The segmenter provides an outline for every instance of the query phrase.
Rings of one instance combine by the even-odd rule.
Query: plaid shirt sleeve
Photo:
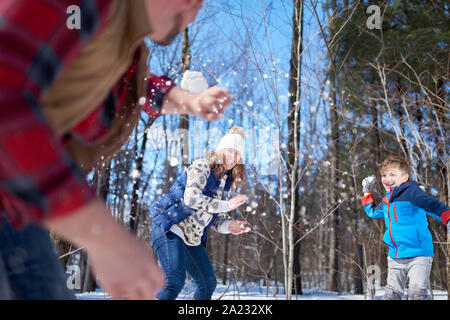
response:
[[[151,73],[149,80],[147,91],[147,98],[145,103],[143,109],[149,116],[155,119],[162,115],[162,111],[163,99],[166,94],[175,86],[174,82],[166,76],[157,76]]]
[[[61,140],[51,129],[39,105],[40,97],[50,86],[64,67],[78,55],[82,48],[102,27],[107,19],[111,0],[0,0],[0,208],[3,207],[13,227],[19,227],[31,221],[41,222],[48,219],[69,214],[95,198],[95,194],[72,159],[64,150]],[[78,5],[81,13],[81,29],[69,30],[66,23],[70,13],[66,12],[70,5]]]

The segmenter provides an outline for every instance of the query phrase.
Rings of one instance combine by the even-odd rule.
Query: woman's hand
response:
[[[228,228],[229,231],[234,235],[238,235],[244,233],[250,232],[251,230],[251,228],[247,226],[246,227],[247,221],[241,220],[232,220],[229,225]]]
[[[230,210],[233,210],[237,208],[243,204],[248,200],[248,197],[245,195],[239,195],[233,198],[228,201],[230,208]]]

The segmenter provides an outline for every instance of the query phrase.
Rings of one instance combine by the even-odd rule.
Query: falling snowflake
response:
[[[178,165],[179,162],[177,158],[175,157],[171,157],[169,162],[170,164],[170,166],[174,167]]]
[[[132,171],[131,175],[132,179],[137,179],[141,176],[141,172],[138,170],[136,169]]]
[[[140,97],[138,101],[139,105],[141,106],[145,105],[146,101],[146,97],[142,96],[144,97]]]

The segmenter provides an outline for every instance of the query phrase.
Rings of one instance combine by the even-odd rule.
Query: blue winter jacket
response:
[[[428,227],[427,214],[437,219],[440,219],[445,225],[450,218],[450,208],[430,196],[421,189],[416,182],[407,182],[397,187],[391,188],[390,192],[387,192],[386,196],[379,205],[375,205],[374,196],[370,194],[362,198],[362,201],[365,211],[370,218],[380,218],[384,217],[387,229],[382,240],[389,246],[389,251],[388,255],[393,258],[403,258],[421,256],[433,256],[433,250],[432,237]]]
[[[166,232],[169,231],[173,224],[177,224],[196,212],[197,210],[190,207],[183,201],[187,178],[186,169],[179,178],[174,183],[168,192],[158,201],[150,207],[150,215],[153,223],[155,223]],[[212,168],[206,184],[202,194],[209,197],[214,197],[216,191],[220,185],[220,180],[216,179],[214,173],[214,168]],[[228,175],[224,188],[221,200],[225,200],[233,182],[231,172],[231,170],[224,173]],[[201,241],[203,245],[206,245],[208,230],[211,225],[217,217],[217,213],[216,212],[210,222],[205,229]]]

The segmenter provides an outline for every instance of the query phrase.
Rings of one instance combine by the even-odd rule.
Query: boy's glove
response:
[[[197,72],[188,70],[184,72],[180,85],[181,88],[190,92],[199,94],[208,88],[208,83],[201,72]]]
[[[366,177],[362,182],[363,189],[363,193],[372,193],[376,190],[376,186],[377,180],[375,176],[373,174],[372,176]]]

